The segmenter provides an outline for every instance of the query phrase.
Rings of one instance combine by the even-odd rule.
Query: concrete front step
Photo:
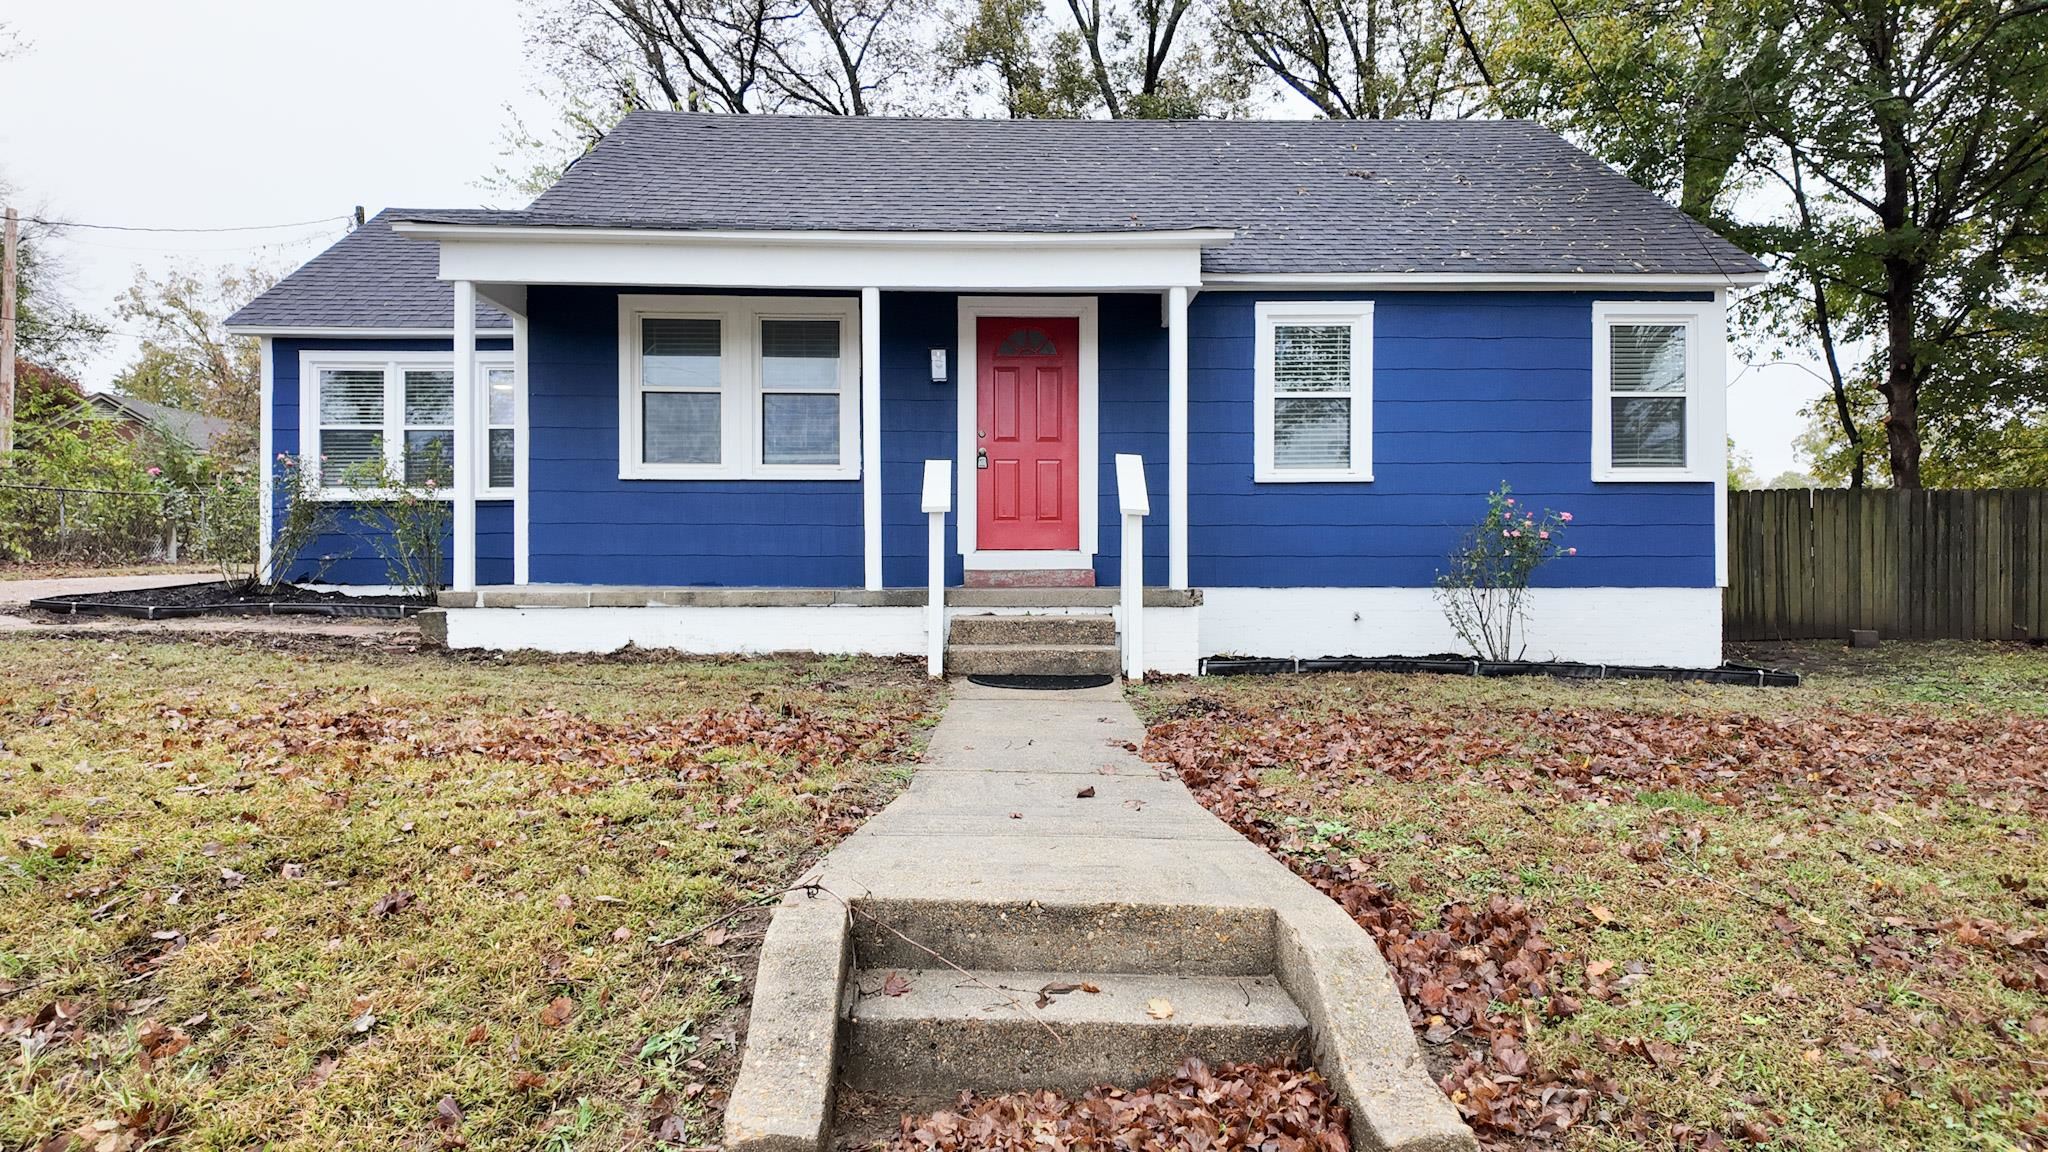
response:
[[[1296,1004],[1272,976],[1192,976],[1121,973],[874,968],[854,973],[845,1045],[844,1081],[855,1090],[882,1092],[930,1103],[948,1103],[963,1089],[984,1093],[1044,1089],[1074,1094],[1103,1083],[1133,1088],[1171,1071],[1192,1055],[1210,1063],[1300,1060],[1307,1050],[1308,1024]],[[1040,990],[1061,985],[1094,986],[1048,996],[1039,1008]],[[909,983],[900,996],[885,994],[892,972]]]
[[[1112,643],[1105,645],[978,644],[949,644],[945,652],[945,670],[954,675],[1117,675],[1121,666],[1118,646]]]
[[[950,642],[961,645],[1006,645],[1013,644],[1051,646],[1077,645],[1098,646],[1117,644],[1115,618],[1106,612],[1076,615],[954,615],[950,625]]]
[[[964,573],[964,584],[970,588],[1085,588],[1097,586],[1093,568],[1069,568],[1065,569],[1043,569],[969,570]]]

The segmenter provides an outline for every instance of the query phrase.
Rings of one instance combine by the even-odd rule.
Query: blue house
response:
[[[1431,592],[1445,558],[1502,482],[1527,504],[1571,512],[1574,554],[1541,568],[1531,602],[1530,655],[1611,662],[1710,665],[1720,661],[1727,291],[1762,280],[1757,261],[1545,129],[1525,122],[1090,122],[769,117],[634,113],[524,210],[385,210],[231,318],[264,345],[264,449],[317,467],[321,499],[350,502],[364,461],[440,477],[453,507],[452,564],[437,626],[453,646],[592,651],[633,644],[694,650],[930,653],[952,670],[1144,667],[1193,672],[1202,656],[1412,655],[1460,648]],[[363,588],[388,582],[376,555],[346,533],[308,547],[299,574]]]

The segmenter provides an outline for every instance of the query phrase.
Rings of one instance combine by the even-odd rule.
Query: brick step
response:
[[[1134,1087],[1173,1070],[1191,1055],[1212,1063],[1302,1059],[1308,1044],[1307,1022],[1298,1007],[1272,976],[1194,976],[1100,972],[865,968],[851,974],[843,1064],[845,1083],[856,1090],[890,1093],[923,1102],[949,1103],[962,1089],[985,1093],[1046,1089],[1075,1095],[1098,1083]],[[1040,990],[1050,984],[1088,984],[1100,989],[1049,996],[1045,1008],[1036,1007]],[[893,971],[908,981],[908,990],[893,997],[882,992]]]
[[[1114,643],[1105,645],[983,644],[949,644],[945,651],[945,666],[948,673],[956,675],[1116,675],[1120,669],[1120,652]]]
[[[956,645],[978,645],[1099,646],[1117,644],[1115,618],[1107,613],[1090,613],[1083,615],[1000,615],[996,614],[956,615],[951,619],[949,640]]]

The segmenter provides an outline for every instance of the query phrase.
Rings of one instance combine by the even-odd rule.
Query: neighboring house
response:
[[[1502,481],[1531,505],[1573,512],[1574,555],[1540,570],[1531,654],[1614,662],[1718,663],[1725,545],[1725,294],[1763,277],[1756,260],[1543,128],[1525,122],[957,121],[711,115],[634,113],[524,211],[387,210],[232,317],[232,330],[264,339],[265,450],[319,458],[331,482],[351,459],[453,459],[450,643],[502,647],[925,651],[926,461],[953,466],[942,550],[959,669],[1005,638],[1101,647],[1106,621],[962,625],[980,612],[1087,613],[1113,602],[1123,548],[1116,455],[1140,456],[1151,510],[1142,527],[1144,663],[1189,672],[1202,655],[1420,654],[1458,647],[1430,591],[1445,557]],[[362,557],[335,564],[328,580],[382,584],[382,566]]]
[[[84,398],[97,415],[115,422],[124,437],[131,441],[152,433],[199,454],[206,454],[232,430],[228,421],[116,393],[92,392]]]

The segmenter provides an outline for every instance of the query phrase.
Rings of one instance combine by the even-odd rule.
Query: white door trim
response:
[[[1097,550],[1100,462],[1098,444],[1098,298],[1094,296],[962,296],[958,298],[957,464],[957,541],[967,570],[1072,568],[1091,567]],[[979,372],[976,326],[982,316],[1037,317],[1076,317],[1079,331],[1079,526],[1077,551],[992,551],[977,549],[979,475],[976,466]]]

